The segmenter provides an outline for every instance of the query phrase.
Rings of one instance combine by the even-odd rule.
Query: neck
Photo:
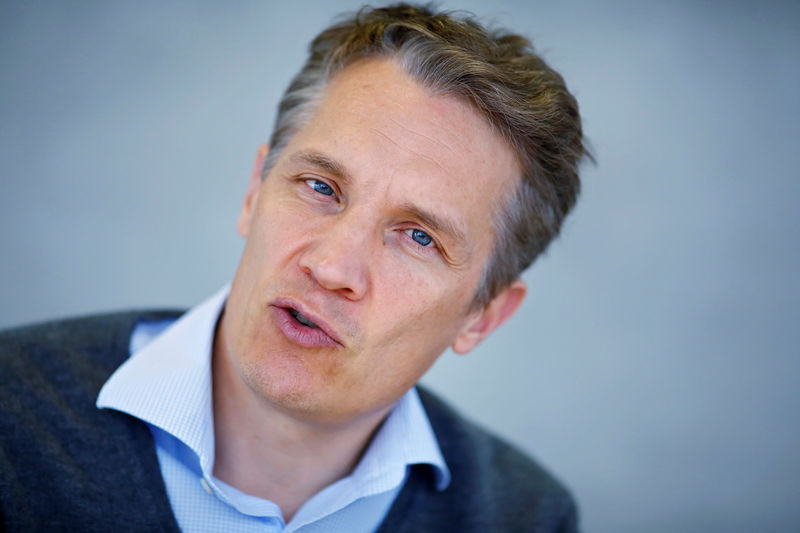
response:
[[[243,492],[275,502],[282,509],[284,520],[287,524],[303,503],[325,487],[350,474],[388,410],[345,424],[322,424],[297,417],[274,406],[259,396],[244,383],[235,368],[225,347],[221,320],[215,335],[212,364],[213,372],[213,398],[215,445],[214,476]]]

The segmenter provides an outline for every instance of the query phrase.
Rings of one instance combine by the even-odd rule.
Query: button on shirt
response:
[[[244,493],[213,476],[214,446],[211,363],[214,330],[230,289],[226,286],[208,300],[175,321],[143,322],[137,325],[130,342],[132,356],[106,382],[98,397],[97,406],[125,412],[148,423],[152,431],[161,471],[174,514],[182,531],[332,532],[354,533],[374,531],[381,523],[404,483],[408,465],[428,464],[433,467],[439,491],[447,487],[450,475],[415,388],[411,388],[398,402],[378,431],[352,473],[318,492],[299,509],[288,524],[284,522],[281,510],[274,502]]]

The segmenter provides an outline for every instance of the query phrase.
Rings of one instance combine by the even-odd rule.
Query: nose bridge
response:
[[[342,292],[351,299],[357,299],[363,296],[367,290],[370,282],[370,270],[369,265],[372,248],[370,236],[374,234],[372,230],[374,223],[370,219],[368,209],[347,209],[329,217],[301,259],[301,266],[323,287],[329,290]]]

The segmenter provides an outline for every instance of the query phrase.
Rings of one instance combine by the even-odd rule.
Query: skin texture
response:
[[[288,517],[312,494],[351,471],[371,435],[393,405],[423,374],[448,346],[466,354],[516,310],[526,291],[520,280],[507,288],[482,311],[468,311],[492,246],[491,216],[519,177],[519,165],[509,146],[463,101],[435,95],[414,81],[389,60],[365,60],[348,67],[331,81],[314,116],[291,140],[264,181],[259,174],[267,149],[260,149],[237,226],[247,241],[215,339],[214,349],[215,475],[240,489],[277,501]],[[287,308],[299,309],[323,329],[295,329]]]

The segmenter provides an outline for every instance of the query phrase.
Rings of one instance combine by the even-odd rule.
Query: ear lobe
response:
[[[256,202],[262,181],[262,175],[263,166],[269,151],[267,144],[262,144],[259,148],[255,157],[253,169],[250,181],[246,192],[241,210],[237,220],[237,229],[240,235],[245,238],[248,236],[250,225]]]
[[[473,349],[485,338],[514,314],[521,304],[527,291],[526,285],[524,281],[517,279],[497,295],[487,306],[472,317],[456,338],[452,346],[453,351],[459,354],[465,354]]]

